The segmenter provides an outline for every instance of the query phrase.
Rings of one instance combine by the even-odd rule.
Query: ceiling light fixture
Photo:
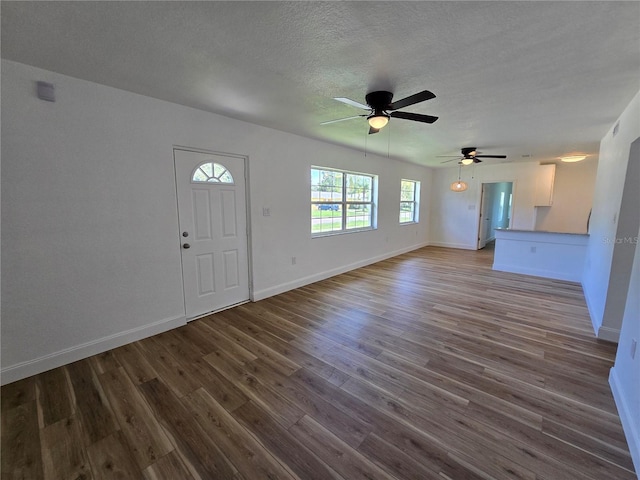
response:
[[[587,155],[575,155],[571,156],[562,157],[559,159],[563,162],[572,163],[581,161],[585,159]]]
[[[458,180],[450,184],[450,190],[454,191],[455,192],[461,192],[467,190],[468,186],[468,184],[460,179],[461,166],[459,166],[459,171]]]
[[[454,182],[450,185],[450,189],[455,192],[460,192],[465,191],[468,187],[467,183],[463,181],[457,180],[459,181]]]
[[[367,117],[369,125],[373,128],[378,130],[386,126],[389,120],[389,116],[380,111],[376,111],[375,113]]]
[[[463,165],[469,165],[473,163],[473,159],[471,158],[466,158],[466,157],[462,159],[460,163]]]

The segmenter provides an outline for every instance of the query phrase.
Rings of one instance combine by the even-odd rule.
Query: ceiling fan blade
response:
[[[385,110],[395,110],[418,103],[434,98],[435,98],[435,94],[426,90],[396,101],[391,103]],[[426,123],[431,123],[430,121]]]
[[[322,122],[321,121],[320,125],[325,125],[340,122],[357,118],[364,117],[367,115],[356,115],[358,116],[353,116],[339,119]]]
[[[473,157],[473,163],[482,163],[482,160],[480,160],[476,157]]]
[[[407,112],[390,112],[390,117],[405,119],[415,121],[432,124],[438,119],[438,117],[427,115],[418,114]]]
[[[344,97],[335,97],[334,100],[359,108],[367,110],[371,110],[372,109],[368,106]]]
[[[457,158],[452,158],[449,160],[447,160],[440,162],[441,164],[446,163],[459,159],[459,156],[455,157]]]
[[[377,128],[370,127],[369,132],[369,134],[374,134],[379,132],[381,130],[379,129],[375,129]]]
[[[504,159],[508,157],[505,155],[475,155],[475,158],[499,158]]]

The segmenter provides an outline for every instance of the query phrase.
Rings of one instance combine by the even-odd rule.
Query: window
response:
[[[417,223],[418,219],[420,190],[420,182],[411,180],[401,180],[401,197],[400,206],[399,221],[401,224],[412,223]]]
[[[194,171],[192,177],[192,183],[220,183],[233,184],[234,182],[233,178],[227,168],[220,164],[211,162],[205,162],[197,167]]]
[[[369,230],[375,228],[375,198],[376,176],[368,174],[361,174],[318,167],[311,167],[311,234],[315,236],[361,230]]]

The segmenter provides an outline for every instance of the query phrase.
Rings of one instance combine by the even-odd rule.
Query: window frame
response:
[[[235,181],[229,169],[223,164],[210,160],[206,160],[197,165],[192,171],[191,176],[190,183],[195,184],[220,185],[235,185]],[[199,169],[203,175],[209,178],[206,180],[197,180],[195,177]],[[201,167],[211,164],[212,175],[211,176]],[[216,176],[215,173],[216,166],[220,167],[225,170],[221,174]],[[226,173],[231,180],[231,181],[224,180],[223,178]]]
[[[378,176],[371,173],[357,172],[335,168],[312,165],[310,168],[310,190],[311,196],[310,200],[311,208],[311,234],[312,238],[359,232],[368,231],[377,229],[377,188]],[[334,172],[342,175],[342,181],[340,186],[334,186],[341,190],[339,199],[332,198],[328,200],[314,200],[312,195],[314,191],[313,174],[314,170],[321,172]],[[336,211],[340,212],[340,229],[333,229],[329,231],[322,231],[314,232],[314,218],[313,214],[314,206],[317,206],[319,211],[321,205],[339,205]],[[349,200],[349,189],[348,180],[349,176],[369,177],[371,188],[368,196],[370,201],[362,200]],[[369,206],[368,226],[348,228],[349,217],[348,213],[352,208],[360,205]],[[330,218],[338,218],[336,215]]]
[[[420,188],[420,181],[416,180],[402,178],[400,182],[400,199],[399,222],[400,225],[410,225],[419,223]],[[408,182],[413,184],[413,200],[403,200],[403,182]],[[402,208],[404,204],[412,204],[412,215],[410,220],[403,221],[402,218],[403,212],[407,212]]]

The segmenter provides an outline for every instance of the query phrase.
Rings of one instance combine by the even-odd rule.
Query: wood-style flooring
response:
[[[581,289],[578,284],[491,271],[492,251],[475,252],[428,247],[255,303],[250,303],[197,320],[183,327],[2,387],[2,479],[169,479],[319,479],[432,479],[623,480],[636,478],[608,381],[616,346],[595,340]]]

